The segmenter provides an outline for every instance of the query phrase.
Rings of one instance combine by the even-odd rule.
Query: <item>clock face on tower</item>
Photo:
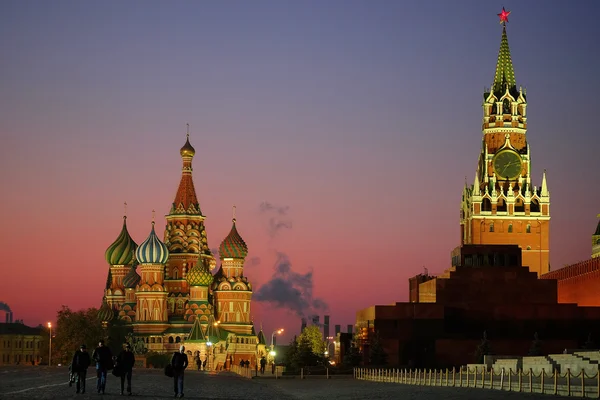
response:
[[[517,178],[520,174],[522,169],[522,159],[515,151],[511,150],[503,150],[496,154],[493,160],[493,164],[494,170],[498,178],[507,179],[513,179]]]

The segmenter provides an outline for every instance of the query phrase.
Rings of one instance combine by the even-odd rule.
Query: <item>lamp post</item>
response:
[[[47,325],[49,329],[49,361],[48,365],[51,366],[51,360],[52,342],[52,323],[48,321]]]
[[[284,332],[284,330],[282,327],[281,329],[273,331],[271,338],[271,351],[274,351],[274,337],[276,334],[280,334]]]

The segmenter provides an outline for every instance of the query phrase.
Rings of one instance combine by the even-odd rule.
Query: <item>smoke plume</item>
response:
[[[325,311],[329,308],[323,299],[313,297],[313,271],[302,274],[293,271],[291,263],[287,255],[281,252],[276,252],[277,258],[271,279],[260,288],[255,294],[255,299],[261,302],[267,302],[277,307],[291,309],[298,317],[303,318],[317,311]]]
[[[8,304],[5,303],[0,301],[0,311],[11,312],[13,312],[12,311],[8,305]]]
[[[289,210],[289,206],[276,206],[264,200],[259,206],[259,211],[261,214],[268,215],[268,227],[269,235],[273,238],[283,229],[292,229],[292,224],[291,220],[287,216]]]

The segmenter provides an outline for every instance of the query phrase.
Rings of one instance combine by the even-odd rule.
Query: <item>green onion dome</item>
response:
[[[114,317],[114,311],[108,304],[105,297],[104,297],[103,302],[103,303],[99,311],[98,312],[98,317],[100,321],[105,322],[111,321]]]
[[[123,284],[125,288],[135,288],[141,280],[141,276],[136,272],[137,265],[132,265],[134,266],[131,266],[130,270],[123,280]]]
[[[154,227],[155,222],[152,222],[152,227],[151,232],[147,239],[141,244],[137,248],[135,255],[140,264],[166,264],[169,254],[167,246],[157,237]]]
[[[229,258],[245,258],[248,252],[248,248],[246,244],[242,238],[239,234],[236,228],[236,220],[234,217],[233,221],[233,225],[230,232],[220,245],[219,249],[220,259]]]
[[[126,215],[123,218],[123,227],[118,237],[107,249],[105,253],[105,258],[109,265],[126,265],[130,263],[132,259],[132,252],[135,251],[138,246],[128,233],[126,222]]]
[[[214,280],[213,275],[209,271],[207,267],[201,259],[197,264],[193,266],[186,276],[186,280],[190,286],[210,286]]]

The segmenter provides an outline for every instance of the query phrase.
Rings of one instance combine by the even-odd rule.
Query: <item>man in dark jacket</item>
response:
[[[91,363],[91,360],[85,344],[81,344],[80,349],[75,352],[71,365],[72,372],[75,376],[76,388],[76,393],[85,393],[85,389],[87,369]]]
[[[100,340],[98,347],[94,351],[92,357],[96,363],[97,377],[97,389],[98,393],[104,394],[105,390],[107,375],[107,371],[113,367],[112,354],[109,348],[104,345],[104,340]]]
[[[179,352],[174,352],[171,362],[171,366],[173,367],[173,372],[175,397],[184,397],[183,389],[184,371],[188,365],[188,360],[187,356],[185,352],[185,347],[181,344]]]
[[[128,342],[125,347],[117,357],[117,365],[120,370],[121,388],[121,395],[125,394],[124,393],[124,387],[125,379],[127,379],[127,389],[128,395],[132,396],[131,388],[132,370],[135,363],[135,357]]]

